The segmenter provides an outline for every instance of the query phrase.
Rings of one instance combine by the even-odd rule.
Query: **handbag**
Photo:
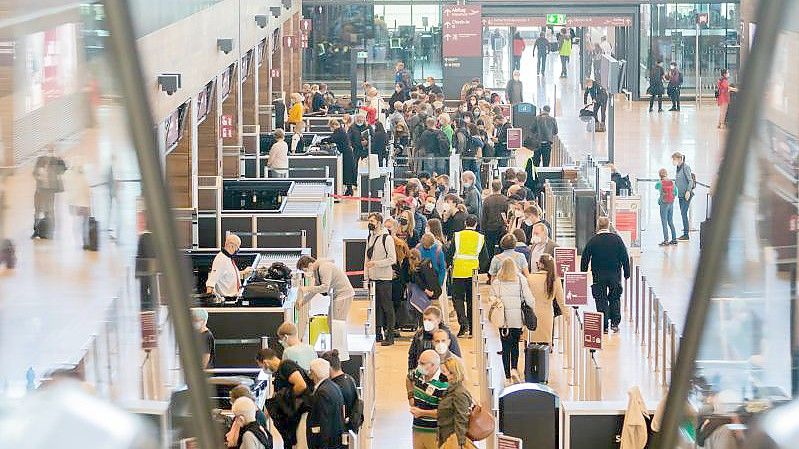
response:
[[[495,420],[492,414],[482,409],[482,407],[478,404],[474,403],[471,408],[466,435],[471,441],[480,441],[485,439],[494,433],[495,427]]]
[[[499,329],[505,328],[507,321],[505,313],[505,306],[501,298],[493,297],[491,301],[488,314],[489,320],[493,325]]]
[[[529,331],[535,331],[537,328],[537,317],[532,307],[525,302],[523,297],[521,301],[521,305],[522,317],[524,326],[528,328]],[[520,296],[522,295],[522,291],[521,280],[520,283]]]

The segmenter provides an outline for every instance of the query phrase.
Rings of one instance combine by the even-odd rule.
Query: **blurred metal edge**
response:
[[[137,155],[140,168],[143,192],[147,209],[147,219],[154,239],[156,254],[161,263],[169,311],[172,318],[183,368],[188,387],[192,392],[190,406],[197,438],[201,448],[215,449],[222,440],[211,420],[211,393],[204,373],[201,368],[200,346],[192,325],[188,300],[190,296],[189,279],[179,255],[177,234],[168,201],[169,195],[160,165],[158,146],[153,131],[152,119],[140,63],[128,0],[104,0],[111,45],[111,55],[127,113],[130,133]]]
[[[672,375],[671,385],[666,402],[663,424],[653,446],[656,449],[674,449],[678,447],[678,429],[685,410],[690,383],[695,369],[695,362],[705,325],[711,297],[715,290],[722,265],[726,262],[727,246],[736,209],[739,204],[738,197],[746,180],[745,171],[751,137],[755,135],[757,122],[762,108],[763,93],[772,72],[765,67],[771,67],[778,37],[781,30],[787,4],[787,0],[769,0],[759,2],[757,14],[757,29],[753,47],[741,77],[738,107],[730,111],[733,126],[729,128],[723,159],[720,165],[706,245],[701,250],[695,281],[686,317],[686,323],[681,339],[676,366]]]

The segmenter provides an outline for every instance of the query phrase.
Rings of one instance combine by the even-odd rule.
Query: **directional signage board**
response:
[[[576,263],[577,257],[577,249],[573,247],[556,247],[554,249],[555,269],[558,276],[562,278],[566,272],[575,272],[577,269]]]
[[[507,128],[507,149],[522,149],[522,128]]]
[[[477,5],[448,5],[443,7],[442,39],[443,45],[443,57],[482,57],[482,34],[481,7]]]
[[[546,25],[559,26],[566,26],[566,14],[546,14]]]
[[[582,272],[565,272],[564,277],[565,304],[568,306],[583,306],[588,304],[588,273]]]
[[[583,315],[583,346],[585,349],[600,350],[602,349],[602,339],[604,322],[603,313],[585,311]]]

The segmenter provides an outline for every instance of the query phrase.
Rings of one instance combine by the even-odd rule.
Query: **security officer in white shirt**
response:
[[[241,289],[241,280],[252,272],[252,268],[248,267],[240,272],[233,258],[238,251],[241,245],[241,240],[236,234],[228,234],[225,240],[224,247],[215,257],[206,283],[207,293],[212,294],[231,299],[237,298]]]

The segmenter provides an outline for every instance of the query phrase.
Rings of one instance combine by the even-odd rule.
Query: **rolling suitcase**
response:
[[[16,264],[16,257],[15,248],[12,241],[9,239],[4,239],[0,245],[0,265],[5,264],[7,269],[14,269]]]
[[[314,347],[320,334],[330,334],[330,328],[328,322],[328,316],[324,315],[318,315],[310,318],[309,323],[309,344]]]
[[[407,332],[415,332],[418,328],[421,315],[407,300],[403,300],[395,309],[395,329]]]
[[[525,349],[525,363],[524,374],[525,382],[534,383],[547,383],[549,367],[548,365],[549,345],[536,343],[528,343]]]
[[[708,234],[711,222],[710,216],[711,206],[709,193],[707,196],[706,219],[700,223],[699,236],[699,240],[700,250],[703,248],[705,239]]]
[[[88,240],[87,249],[90,251],[98,251],[99,245],[99,237],[98,224],[97,220],[93,217],[89,217],[88,222]]]

